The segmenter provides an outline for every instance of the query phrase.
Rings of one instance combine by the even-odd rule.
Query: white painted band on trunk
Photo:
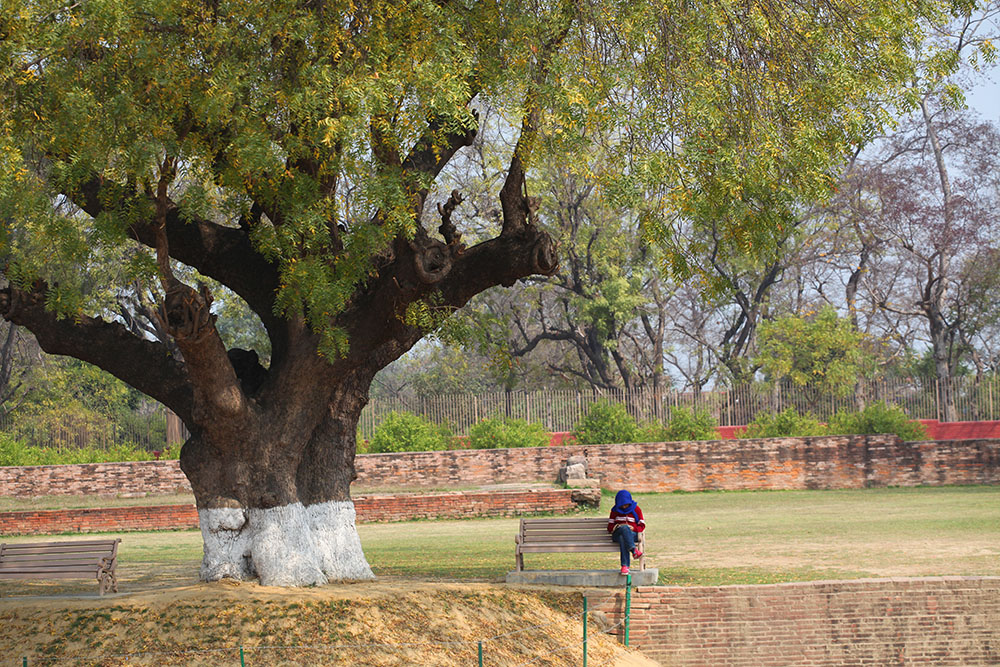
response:
[[[205,552],[200,577],[207,581],[229,578],[243,580],[258,576],[262,585],[292,586],[321,585],[329,579],[348,580],[374,579],[374,575],[364,556],[355,523],[356,514],[353,501],[332,501],[304,507],[300,502],[275,508],[246,510],[227,508],[198,510]]]
[[[367,580],[376,578],[365,558],[356,526],[356,513],[353,501],[330,501],[308,506],[306,510],[315,540],[322,570],[331,579]]]
[[[200,578],[205,581],[215,581],[225,578],[245,580],[253,577],[254,572],[249,560],[249,531],[244,530],[247,518],[243,510],[231,508],[219,508],[217,509],[200,509],[198,513],[203,540],[204,555],[200,571]]]

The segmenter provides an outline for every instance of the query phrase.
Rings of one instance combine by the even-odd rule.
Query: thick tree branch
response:
[[[176,206],[170,204],[166,211],[166,231],[170,257],[225,285],[239,295],[261,319],[273,341],[283,340],[283,326],[274,313],[275,291],[279,283],[277,267],[254,250],[245,229],[227,227],[203,220],[183,220]],[[95,178],[83,185],[78,192],[69,195],[80,208],[93,217],[115,208],[103,202],[123,202],[125,194],[121,187]],[[134,239],[150,248],[156,248],[156,221],[133,223],[128,230]]]
[[[194,395],[190,379],[183,364],[170,354],[163,344],[143,339],[130,333],[125,326],[82,315],[60,319],[45,307],[46,284],[38,282],[29,293],[10,286],[0,291],[0,316],[31,331],[44,351],[50,354],[68,355],[98,366],[142,392],[160,401],[190,424]]]

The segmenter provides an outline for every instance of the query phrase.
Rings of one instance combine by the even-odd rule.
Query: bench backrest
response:
[[[521,519],[520,533],[522,537],[522,544],[542,544],[547,542],[569,544],[575,543],[584,544],[607,544],[611,550],[619,547],[611,540],[611,536],[607,531],[607,519],[599,517],[584,517],[582,518],[533,519]]]
[[[42,578],[78,574],[82,576],[95,573],[102,568],[113,567],[120,539],[65,542],[29,543],[8,543],[0,544],[0,576],[14,576],[28,578]]]

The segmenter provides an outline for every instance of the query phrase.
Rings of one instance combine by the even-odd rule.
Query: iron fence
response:
[[[860,382],[848,395],[812,393],[796,387],[758,383],[706,391],[640,390],[500,392],[452,395],[402,395],[372,398],[362,412],[358,428],[360,437],[368,439],[390,412],[411,412],[438,424],[447,424],[455,435],[466,435],[470,426],[486,418],[503,417],[517,418],[542,424],[549,431],[571,431],[594,402],[609,401],[623,404],[640,423],[668,419],[677,408],[708,410],[720,426],[739,426],[751,422],[762,412],[779,412],[791,406],[825,421],[838,411],[850,411],[877,400],[901,407],[911,419],[938,419],[942,421],[972,421],[1000,419],[1000,379],[964,377],[953,380],[949,393],[937,379],[893,378]],[[164,408],[150,412],[84,422],[49,420],[11,415],[0,417],[0,431],[29,445],[63,448],[90,447],[104,449],[128,443],[151,452],[185,440],[189,434],[175,414]]]

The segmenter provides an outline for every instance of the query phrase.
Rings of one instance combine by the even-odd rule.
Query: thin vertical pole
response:
[[[588,631],[588,600],[585,594],[583,600],[583,607],[584,611],[583,616],[583,667],[587,667]]]
[[[244,650],[242,646],[240,648],[240,659],[241,667],[245,667],[245,661]]]
[[[625,611],[624,640],[624,644],[627,648],[629,645],[630,616],[631,588],[631,574],[626,575],[626,588]]]
[[[483,642],[479,640],[478,645],[478,663],[479,667],[483,667],[484,662],[483,661]]]

